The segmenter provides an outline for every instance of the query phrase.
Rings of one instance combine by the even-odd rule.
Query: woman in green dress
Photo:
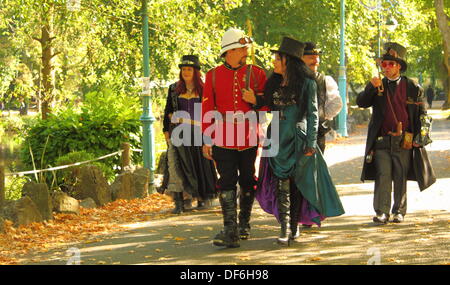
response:
[[[315,76],[301,59],[305,44],[284,36],[280,49],[271,51],[275,54],[274,67],[274,74],[268,79],[264,96],[264,104],[268,105],[271,111],[279,120],[272,120],[268,130],[268,137],[272,138],[270,145],[266,146],[261,160],[257,192],[256,197],[264,210],[276,216],[281,225],[278,243],[284,245],[289,245],[290,240],[296,240],[299,236],[299,223],[308,224],[316,223],[320,226],[320,221],[326,217],[342,215],[344,211],[325,162],[316,142],[318,125],[317,97]],[[279,134],[278,141],[273,141],[275,131]],[[270,149],[277,149],[276,153],[270,154]]]

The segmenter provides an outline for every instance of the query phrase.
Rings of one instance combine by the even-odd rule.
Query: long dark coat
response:
[[[366,86],[364,91],[359,94],[356,101],[358,106],[364,108],[372,107],[372,116],[368,128],[368,132],[365,153],[365,158],[374,148],[375,142],[379,134],[383,121],[385,113],[387,101],[386,96],[387,92],[386,87],[383,96],[377,96],[378,90],[369,82]],[[413,147],[411,163],[414,164],[409,168],[408,180],[417,181],[421,192],[437,181],[426,151],[423,147],[417,148]],[[407,80],[407,106],[410,123],[410,127],[415,137],[420,131],[420,115],[426,114],[426,108],[424,102],[424,91],[417,83],[402,75],[402,80]],[[376,172],[375,163],[367,163],[365,159],[362,172],[361,180],[375,180]],[[387,79],[385,77],[383,81],[384,86],[387,86]]]

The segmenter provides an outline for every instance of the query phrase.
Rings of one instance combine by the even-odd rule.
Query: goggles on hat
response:
[[[184,65],[195,65],[195,62],[190,60],[183,60],[181,64]]]
[[[322,53],[320,49],[316,48],[309,50],[304,50],[304,55],[320,55]]]
[[[249,37],[245,36],[247,37],[243,37],[238,40],[238,41],[230,43],[224,46],[221,47],[224,48],[231,45],[236,44],[238,43],[242,45],[251,44],[253,41],[254,40],[250,37]]]
[[[397,65],[397,62],[391,61],[392,62],[387,62],[383,61],[381,64],[382,68],[386,68],[389,67],[391,68]]]

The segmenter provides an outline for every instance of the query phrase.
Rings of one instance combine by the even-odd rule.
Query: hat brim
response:
[[[394,61],[395,61],[401,65],[401,72],[405,72],[407,69],[407,63],[403,59],[399,58],[389,55],[384,55],[381,57],[381,61],[387,60]]]
[[[324,53],[322,51],[316,52],[310,52],[306,51],[302,54],[305,55],[321,55]]]
[[[245,45],[238,43],[236,43],[229,46],[225,46],[227,47],[221,49],[220,54],[221,56],[225,55],[223,54],[229,50],[235,49],[238,48],[246,47],[250,45],[250,43],[244,44]]]
[[[200,66],[193,64],[180,64],[177,66],[181,69],[183,67],[187,66],[192,67],[197,69],[201,69]]]
[[[300,59],[302,58],[298,56],[286,51],[280,50],[269,50],[273,53],[281,53],[286,54],[292,57],[299,59]]]

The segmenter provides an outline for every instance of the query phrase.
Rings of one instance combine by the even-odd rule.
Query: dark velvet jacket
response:
[[[374,148],[376,138],[380,135],[380,131],[385,114],[387,101],[386,96],[387,92],[386,87],[382,97],[377,95],[377,89],[369,82],[366,86],[363,92],[359,94],[356,101],[358,106],[364,108],[372,107],[372,116],[369,125],[364,159]],[[401,80],[406,80],[407,84],[407,89],[406,93],[407,97],[407,107],[410,125],[410,129],[414,137],[420,132],[420,115],[426,114],[426,108],[424,102],[424,91],[417,83],[403,75]],[[409,170],[408,176],[408,180],[413,180],[418,182],[420,190],[424,190],[433,184],[436,179],[426,151],[423,147],[418,148],[414,147],[412,153],[412,165]],[[367,163],[365,159],[362,172],[361,180],[375,180],[376,174],[375,163]],[[387,79],[384,77],[383,82],[384,86],[387,86]]]

